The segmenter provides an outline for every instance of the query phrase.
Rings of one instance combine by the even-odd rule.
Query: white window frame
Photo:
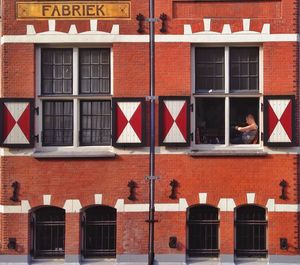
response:
[[[111,46],[105,45],[102,46],[90,45],[66,46],[62,45],[44,45],[36,47],[35,51],[36,55],[36,106],[39,110],[39,114],[35,116],[35,134],[39,136],[39,141],[35,145],[36,151],[67,151],[74,150],[91,151],[96,150],[101,151],[106,151],[112,149],[112,140],[110,145],[106,146],[99,146],[95,145],[87,146],[80,146],[79,132],[80,130],[80,100],[91,100],[95,101],[100,100],[106,100],[112,102],[113,90],[113,50]],[[42,95],[41,84],[41,50],[44,48],[69,48],[73,49],[73,94],[61,96],[59,95]],[[79,95],[79,48],[110,48],[110,94],[104,95]],[[43,146],[42,140],[43,120],[43,100],[68,100],[73,101],[73,145],[65,146]],[[112,117],[111,119],[111,128],[112,126]],[[111,136],[112,134],[112,127],[111,129]]]
[[[227,149],[236,149],[240,150],[251,149],[258,149],[263,147],[263,140],[261,136],[263,132],[263,113],[261,108],[263,101],[263,82],[264,84],[263,75],[263,45],[247,44],[237,44],[223,45],[217,44],[215,45],[196,45],[192,46],[191,51],[191,82],[192,86],[191,103],[194,107],[191,113],[191,130],[194,136],[191,142],[191,148],[194,149],[210,150]],[[209,98],[225,98],[225,144],[196,144],[196,137],[195,133],[196,129],[195,121],[196,111],[196,98]],[[256,93],[251,92],[249,93],[230,93],[230,79],[229,70],[230,66],[229,57],[229,49],[232,47],[259,47],[259,91]],[[230,115],[230,111],[229,98],[251,98],[251,97],[259,99],[259,118],[258,116],[259,122],[258,124],[259,128],[259,144],[230,144],[230,139],[229,135],[230,129],[230,123],[229,119]],[[195,92],[196,88],[195,83],[196,78],[195,73],[195,49],[198,47],[224,47],[224,70],[225,74],[224,79],[225,84],[224,89],[224,93],[216,93],[212,94],[206,93],[196,94]]]

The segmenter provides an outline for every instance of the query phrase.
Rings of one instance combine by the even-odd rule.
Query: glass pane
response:
[[[196,48],[196,58],[195,62],[196,80],[196,92],[207,92],[211,90],[224,90],[224,48]],[[217,77],[220,79],[216,82]]]
[[[41,61],[42,67],[41,71],[42,73],[42,94],[51,94],[72,93],[72,83],[68,82],[66,85],[64,81],[66,79],[72,81],[73,72],[72,63],[72,49],[42,49],[42,63]]]
[[[259,88],[258,84],[259,78],[259,64],[258,60],[259,56],[259,49],[256,47],[238,47],[234,48],[230,48],[230,91],[239,90],[258,90]],[[257,81],[250,81],[250,78],[255,78]]]
[[[110,65],[109,64],[109,55],[110,57],[109,49],[81,49],[79,53],[82,53],[81,58],[83,55],[91,57],[89,61],[85,59],[80,61],[80,89],[81,93],[106,94],[110,92],[110,85],[109,80],[110,76],[109,69]],[[102,79],[107,77],[108,81],[103,82]],[[90,81],[82,81],[84,79],[88,80]]]
[[[196,144],[225,144],[225,102],[224,98],[196,98],[196,133],[195,131],[196,138]]]

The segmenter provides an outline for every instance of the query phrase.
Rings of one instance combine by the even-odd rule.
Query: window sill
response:
[[[113,158],[117,155],[114,152],[102,150],[97,151],[95,150],[58,150],[54,151],[35,151],[32,155],[32,157],[40,159],[62,158]]]
[[[200,156],[207,157],[226,156],[244,157],[255,156],[266,156],[269,154],[261,149],[252,149],[243,150],[239,149],[217,150],[204,150],[194,149],[188,152],[188,154],[192,157],[202,157]]]

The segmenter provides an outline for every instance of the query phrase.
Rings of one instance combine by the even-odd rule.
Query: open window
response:
[[[195,76],[193,101],[195,106],[194,111],[194,131],[195,137],[193,142],[197,145],[221,145],[225,146],[236,145],[246,145],[260,144],[261,105],[262,101],[260,75],[260,47],[226,47],[195,47]]]

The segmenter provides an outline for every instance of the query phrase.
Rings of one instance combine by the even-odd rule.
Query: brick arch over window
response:
[[[116,209],[108,206],[100,205],[93,205],[82,210],[81,216],[82,228],[82,242],[81,246],[82,254],[85,258],[98,257],[115,257],[116,255]]]
[[[217,257],[220,251],[219,248],[219,209],[213,206],[205,204],[200,204],[191,206],[187,210],[187,254],[191,257]]]
[[[249,204],[240,206],[235,209],[235,255],[238,257],[266,257],[267,253],[267,246],[266,237],[267,231],[266,208],[253,204]]]
[[[32,256],[36,258],[43,257],[63,257],[65,253],[65,210],[61,208],[52,206],[43,206],[35,209],[31,212],[31,252]]]

